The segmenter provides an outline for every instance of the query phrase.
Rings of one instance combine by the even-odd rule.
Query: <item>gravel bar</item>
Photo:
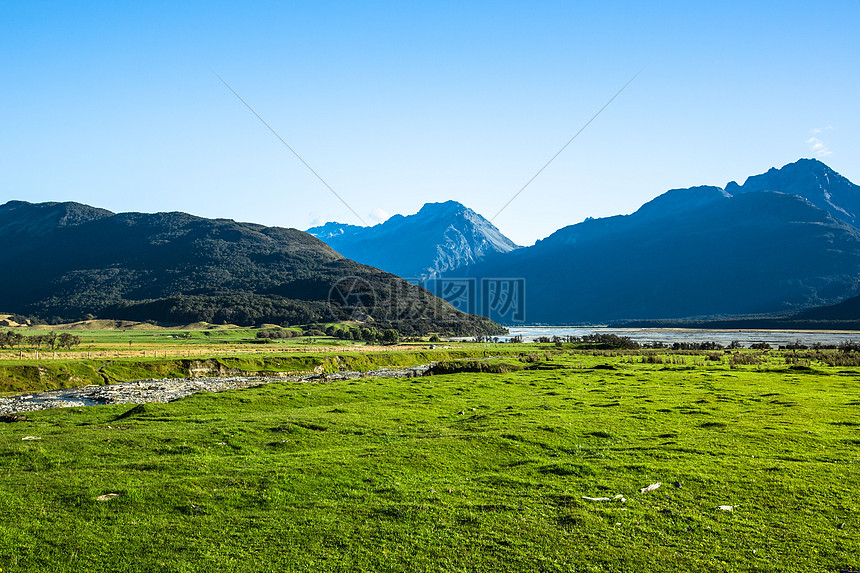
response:
[[[167,403],[200,392],[216,392],[260,386],[275,381],[297,381],[320,382],[360,378],[397,378],[426,376],[433,364],[425,364],[407,368],[387,368],[363,372],[348,371],[326,374],[268,377],[205,377],[144,380],[115,384],[58,390],[0,398],[0,415],[46,409],[111,404]]]

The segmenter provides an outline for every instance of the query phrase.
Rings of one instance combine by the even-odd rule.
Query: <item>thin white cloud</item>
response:
[[[820,138],[814,135],[805,141],[810,148],[813,155],[820,158],[826,157],[834,154]],[[832,125],[829,125],[823,128],[812,128],[811,133],[816,135],[833,129]]]
[[[319,211],[315,210],[307,212],[307,216],[311,221],[310,226],[312,227],[321,226],[327,222]]]
[[[372,223],[381,223],[387,220],[391,215],[386,211],[376,206],[369,214],[369,218]]]

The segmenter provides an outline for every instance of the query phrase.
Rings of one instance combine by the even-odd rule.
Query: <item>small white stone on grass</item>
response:
[[[644,493],[652,491],[657,489],[662,485],[661,482],[657,482],[640,489],[639,491],[640,493]]]
[[[722,511],[733,511],[734,507],[736,506],[728,505],[721,505],[716,508]]]
[[[21,439],[23,440],[40,440],[43,438],[36,436],[26,436]]]
[[[118,493],[107,493],[109,494],[104,494],[96,498],[97,501],[105,501],[121,497],[122,494]]]
[[[611,498],[609,497],[592,497],[582,496],[582,499],[588,501],[600,501],[598,502],[606,501],[610,501],[619,500],[622,502],[626,502],[626,498],[619,494]]]

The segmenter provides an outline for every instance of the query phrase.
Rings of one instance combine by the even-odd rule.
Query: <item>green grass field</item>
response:
[[[699,355],[663,353],[658,364],[649,354],[556,350],[546,346],[525,356],[496,358],[509,373],[464,372],[411,379],[365,379],[324,383],[279,382],[243,391],[195,395],[173,403],[52,410],[28,413],[26,420],[0,425],[0,570],[9,571],[833,571],[860,564],[860,387],[857,369],[787,363],[783,352],[771,352],[740,366]],[[662,487],[644,494],[638,490],[658,481]],[[620,494],[627,500],[588,501]]]
[[[134,328],[119,328],[73,329],[61,327],[55,328],[48,326],[21,328],[0,328],[0,330],[16,332],[26,336],[34,336],[45,335],[51,332],[61,333],[66,332],[81,337],[81,342],[71,350],[77,354],[92,352],[119,350],[133,350],[137,351],[158,349],[172,351],[191,349],[196,350],[202,347],[249,346],[292,346],[314,344],[341,344],[346,342],[330,338],[308,337],[280,339],[273,340],[264,345],[255,337],[259,329],[234,327],[228,328],[162,328],[145,325],[138,325]],[[17,349],[0,350],[0,361],[5,357],[13,358],[17,353]],[[21,350],[31,353],[36,349],[24,344]],[[44,345],[40,350],[46,355],[50,350]],[[301,328],[296,328],[291,330],[300,334]]]

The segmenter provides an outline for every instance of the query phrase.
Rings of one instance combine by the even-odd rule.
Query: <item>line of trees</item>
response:
[[[323,331],[323,325],[317,325],[300,332],[288,329],[269,329],[261,330],[256,333],[256,338],[268,340],[283,339],[302,336],[309,337],[320,337],[329,336],[345,340],[366,341],[364,342],[394,344],[401,340],[400,334],[396,329],[388,328],[382,329],[374,327],[353,327],[342,325],[330,325]]]
[[[564,343],[577,344],[585,348],[592,349],[635,349],[640,348],[640,344],[628,337],[604,333],[597,333],[589,335],[584,335],[580,337],[571,335],[550,337],[546,336],[537,337],[534,342],[543,343],[553,343],[560,347]],[[519,341],[522,341],[521,336]]]
[[[258,331],[255,336],[259,339],[285,339],[300,336],[302,335],[296,331],[288,329],[269,329]]]
[[[398,331],[390,328],[386,329],[380,329],[373,327],[363,327],[359,328],[353,327],[340,327],[332,325],[326,329],[325,334],[345,340],[362,340],[368,342],[379,342],[391,344],[397,343],[400,339],[400,335]]]
[[[81,337],[66,332],[59,334],[53,332],[43,335],[26,336],[12,331],[8,331],[4,333],[0,331],[0,349],[7,347],[20,349],[22,345],[40,349],[43,345],[52,350],[65,348],[69,349],[81,343]]]

